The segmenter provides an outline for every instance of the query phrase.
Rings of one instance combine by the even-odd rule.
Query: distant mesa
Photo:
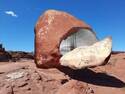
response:
[[[125,51],[112,51],[112,54],[116,54],[125,53]]]
[[[11,55],[6,51],[5,52],[5,47],[4,49],[1,43],[0,45],[0,62],[7,62],[11,59]]]
[[[29,52],[19,51],[9,51],[9,53],[11,56],[11,61],[14,62],[21,61],[24,60],[22,61],[33,60],[34,59],[34,55],[33,52]]]
[[[17,51],[6,51],[5,48],[4,49],[1,43],[0,46],[0,62],[10,62],[8,61],[13,62],[15,62],[23,60],[24,61],[25,59],[25,61],[30,59],[31,60],[35,59],[34,58],[34,54],[31,52]]]
[[[4,49],[1,43],[0,45],[0,51],[5,51],[5,47]]]

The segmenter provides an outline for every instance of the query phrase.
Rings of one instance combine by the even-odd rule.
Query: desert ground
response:
[[[1,62],[0,65],[0,94],[125,94],[125,53],[121,53],[120,52],[116,53],[113,53],[108,63],[104,66],[100,66],[93,68],[88,68],[80,70],[73,70],[65,67],[55,68],[44,69],[36,68],[36,66],[34,62],[34,60],[27,60],[29,59],[22,60],[15,62],[9,61],[11,62]]]

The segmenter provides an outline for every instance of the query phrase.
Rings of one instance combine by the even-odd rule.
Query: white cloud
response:
[[[19,16],[12,11],[5,11],[5,14],[15,17],[17,17]]]

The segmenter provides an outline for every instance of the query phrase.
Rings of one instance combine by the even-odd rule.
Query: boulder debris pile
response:
[[[67,66],[71,68],[75,67],[75,69],[80,69],[86,67],[92,66],[94,65],[95,66],[103,64],[103,63],[107,57],[109,57],[111,52],[112,44],[111,38],[108,38],[101,42],[97,42],[98,40],[96,37],[96,36],[91,27],[84,22],[80,20],[65,12],[53,10],[48,10],[41,16],[40,17],[36,24],[35,29],[35,62],[38,68],[39,67],[48,67],[46,68],[53,67],[57,67],[61,65]],[[85,59],[87,59],[87,63],[90,62],[92,62],[86,65],[85,64]],[[84,58],[84,61],[83,62],[79,61],[83,58]],[[76,51],[79,50],[80,48],[80,50],[77,54],[73,52],[78,52]],[[87,47],[80,47],[82,46],[89,46]],[[98,55],[99,52],[100,57],[96,55]],[[64,57],[61,58],[61,56],[64,55]],[[72,62],[72,60],[75,60],[75,62]],[[81,62],[80,66],[79,63],[79,62]],[[73,55],[73,59],[71,59],[72,57]],[[72,50],[75,49],[76,47],[76,50]],[[92,49],[92,50],[89,49],[93,48]],[[80,55],[84,54],[83,55],[83,56]],[[98,50],[95,49],[97,48]],[[81,52],[82,50],[82,54]],[[69,55],[68,53],[69,51]],[[71,54],[72,52],[72,56]],[[68,59],[68,63],[67,61]]]

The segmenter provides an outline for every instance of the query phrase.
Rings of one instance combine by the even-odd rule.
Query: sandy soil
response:
[[[108,64],[104,66],[99,66],[94,68],[90,68],[82,70],[74,70],[67,68],[55,69],[57,68],[47,69],[37,69],[33,61],[29,60],[30,61],[12,62],[1,62],[0,65],[0,94],[47,94],[125,94],[125,53],[120,53],[118,54],[114,54],[112,55]],[[18,72],[18,74],[16,74],[16,76],[12,74],[14,72]],[[23,72],[25,72],[26,73],[22,75]],[[6,77],[9,75],[9,78]],[[20,76],[19,74],[20,72]]]

